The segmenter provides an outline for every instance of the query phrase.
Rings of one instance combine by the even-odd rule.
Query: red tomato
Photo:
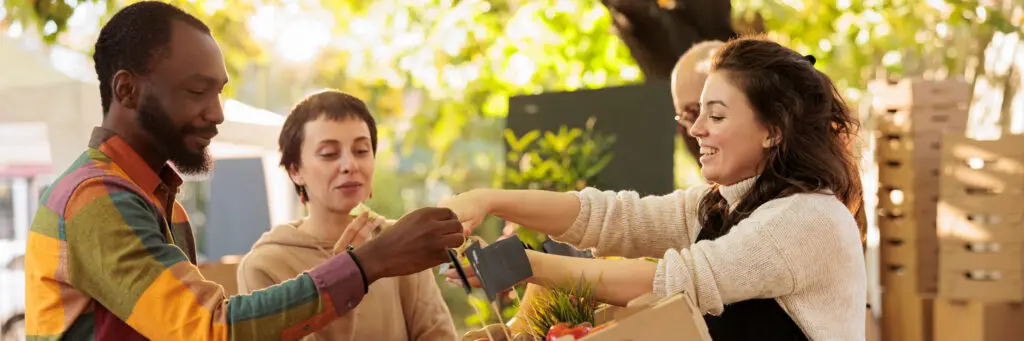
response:
[[[568,323],[560,323],[551,327],[548,332],[546,336],[546,341],[553,341],[560,337],[565,335],[569,328]]]
[[[490,339],[486,338],[481,338],[479,339],[474,340],[476,341],[490,341]]]
[[[578,325],[568,330],[566,334],[569,335],[573,335],[575,339],[580,339],[586,336],[592,329],[588,322],[584,324]]]
[[[590,323],[584,323],[571,328],[565,323],[559,323],[550,328],[545,341],[553,341],[561,337],[568,335],[572,335],[576,339],[580,339],[586,336],[592,329]]]

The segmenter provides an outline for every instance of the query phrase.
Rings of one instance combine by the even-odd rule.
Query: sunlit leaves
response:
[[[70,1],[54,0],[7,0],[3,1],[5,15],[0,17],[0,22],[17,20],[24,29],[35,29],[39,32],[42,39],[50,43],[55,42],[60,33],[64,32],[68,22],[78,4],[93,1],[87,0],[74,0]]]
[[[778,1],[737,1],[733,3],[737,13],[756,10],[764,16],[768,31],[783,43],[803,53],[815,54],[818,61],[817,66],[831,76],[850,95],[855,95],[871,80],[881,76],[897,78],[907,75],[939,76],[964,74],[968,66],[966,61],[979,55],[991,32],[1014,29],[1006,12],[982,6],[976,1],[952,1],[938,0],[916,1],[890,1],[846,0],[834,2]]]

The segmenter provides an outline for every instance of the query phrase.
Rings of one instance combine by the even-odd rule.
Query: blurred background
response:
[[[867,210],[867,252],[873,314],[881,315],[879,233],[874,212],[879,188],[874,149],[872,82],[959,80],[967,89],[969,101],[963,111],[968,136],[991,139],[1024,132],[1024,30],[1024,6],[1019,0],[849,0],[827,1],[773,0],[379,0],[375,1],[281,0],[274,1],[202,0],[172,1],[208,24],[222,47],[232,80],[224,96],[227,121],[212,148],[217,164],[211,176],[189,178],[179,197],[193,221],[202,263],[246,253],[254,241],[270,227],[304,214],[286,174],[278,167],[277,134],[290,106],[309,92],[334,87],[366,100],[378,122],[380,140],[373,197],[368,206],[391,218],[466,190],[481,187],[576,189],[586,185],[662,194],[703,181],[689,151],[687,138],[677,134],[668,83],[675,60],[697,41],[727,39],[737,33],[764,32],[802,53],[816,56],[817,67],[832,77],[862,118],[861,151]],[[41,192],[82,151],[92,126],[100,124],[101,112],[91,50],[101,24],[128,1],[54,0],[0,0],[0,272],[0,324],[16,340],[24,302],[23,258],[25,238]],[[463,291],[439,281],[459,330],[479,327]],[[504,223],[494,220],[481,232],[489,241],[496,237]]]

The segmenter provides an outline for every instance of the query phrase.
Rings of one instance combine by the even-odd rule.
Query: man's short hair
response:
[[[102,28],[95,45],[93,58],[99,82],[102,108],[104,116],[108,113],[113,98],[112,77],[120,70],[127,70],[140,75],[148,74],[154,57],[166,53],[166,49],[171,40],[171,34],[174,21],[184,22],[206,34],[210,34],[209,28],[197,18],[172,5],[156,1],[143,1],[125,7],[116,13]]]
[[[709,74],[710,60],[713,54],[726,43],[716,40],[698,42],[692,46],[678,59],[674,69],[678,72],[696,73],[705,75]]]

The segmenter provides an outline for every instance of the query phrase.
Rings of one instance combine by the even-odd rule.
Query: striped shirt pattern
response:
[[[29,233],[26,258],[26,332],[28,340],[266,340],[297,339],[320,329],[359,302],[365,293],[361,273],[349,255],[343,253],[317,268],[276,286],[246,295],[226,297],[222,287],[204,279],[195,265],[195,245],[187,215],[174,196],[183,181],[169,165],[158,174],[121,138],[108,130],[95,128],[88,148],[44,194]]]

